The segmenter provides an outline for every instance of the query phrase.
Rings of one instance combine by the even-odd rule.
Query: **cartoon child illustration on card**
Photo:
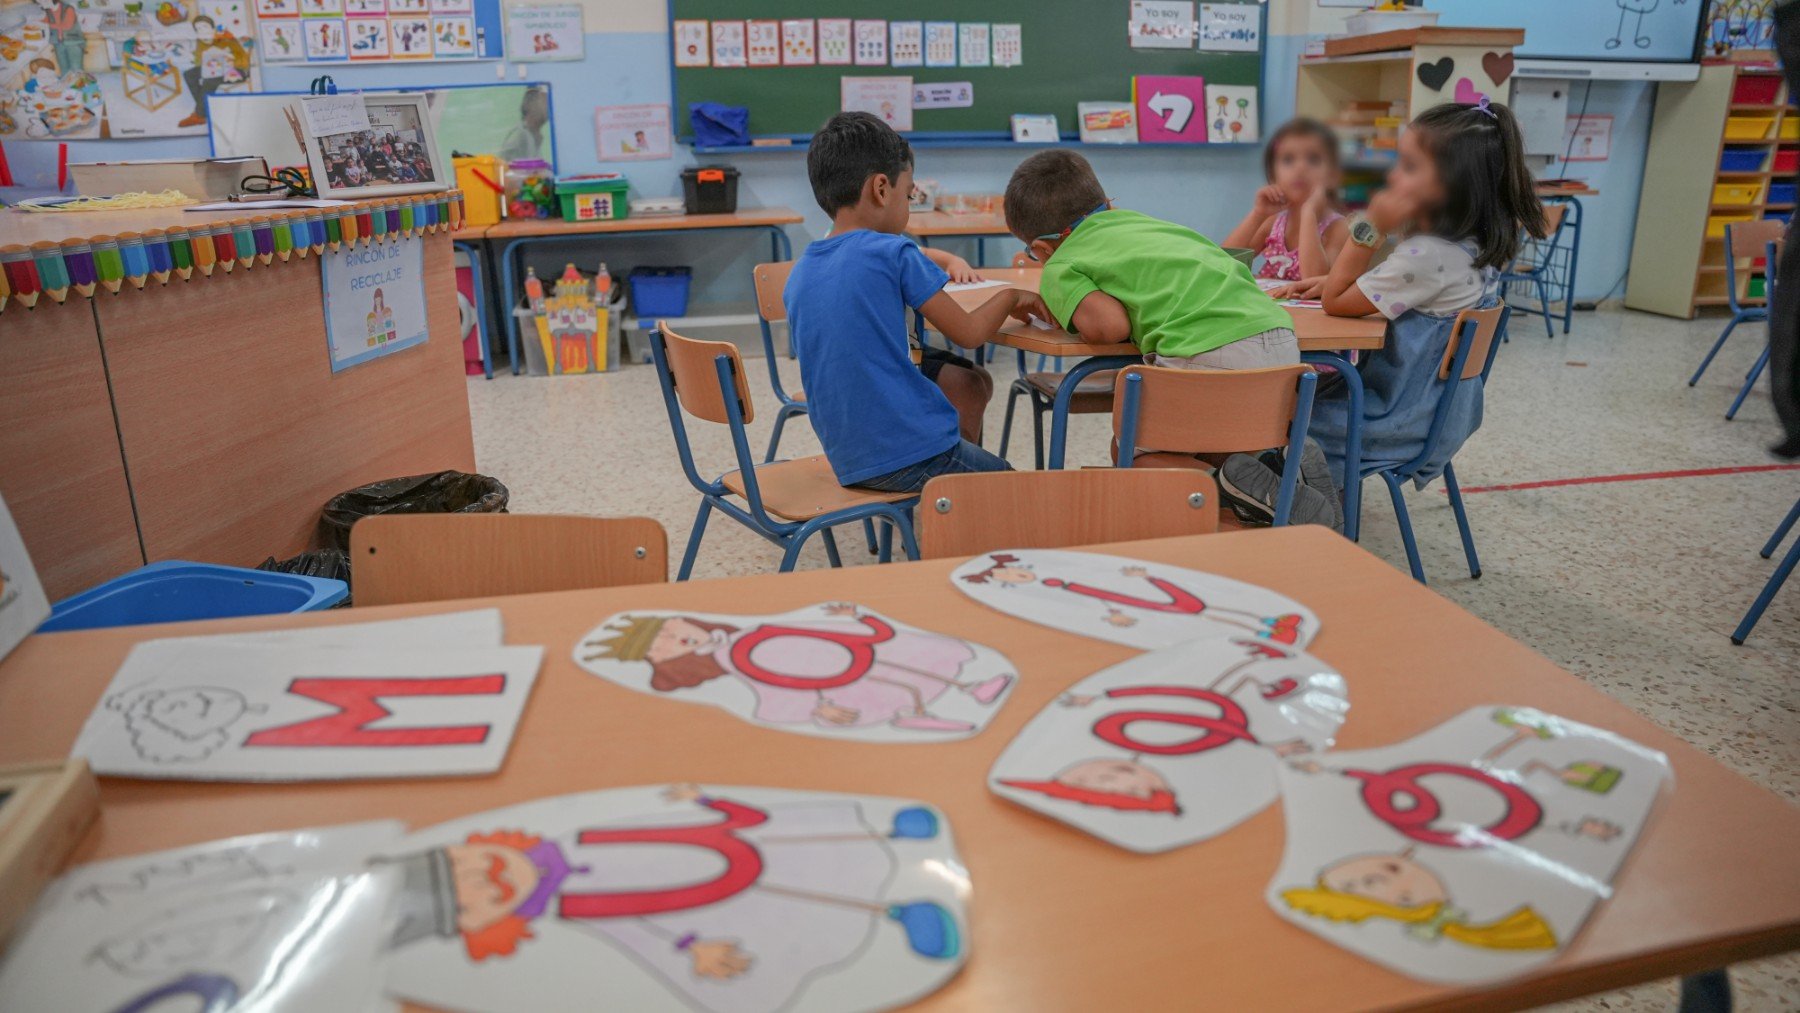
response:
[[[960,739],[980,732],[1003,704],[1015,680],[1015,669],[1002,654],[981,645],[915,628],[852,604],[831,602],[778,615],[744,616],[653,611],[611,616],[576,645],[575,661],[595,674],[636,691],[719,706],[752,723],[810,735],[889,742],[924,742]]]
[[[1077,827],[1118,846],[1140,852],[1160,852],[1216,836],[1271,804],[1277,793],[1277,767],[1282,757],[1311,755],[1328,748],[1349,707],[1343,679],[1323,663],[1300,652],[1249,638],[1197,641],[1144,654],[1084,679],[1034,718],[998,758],[988,776],[990,790],[1014,802]]]
[[[605,995],[609,1007],[748,1011],[820,1008],[873,1009],[925,995],[953,974],[965,956],[966,932],[958,892],[925,875],[929,862],[960,869],[941,814],[918,803],[801,792],[677,785],[598,792],[528,803],[424,831],[403,845],[393,860],[404,873],[388,981],[394,994],[433,1005],[476,1011],[515,1009],[523,987],[542,997]]]
[[[974,599],[1010,615],[1067,631],[1147,650],[1201,638],[1252,635],[1280,645],[1304,648],[1318,632],[1318,619],[1297,602],[1263,588],[1211,574],[1120,557],[1060,550],[1021,549],[993,553],[968,560],[952,574],[952,583]]]
[[[1551,959],[1572,941],[1595,905],[1612,892],[1611,882],[1642,829],[1669,773],[1663,756],[1605,732],[1525,708],[1475,708],[1408,742],[1386,748],[1293,759],[1279,772],[1289,828],[1287,852],[1266,897],[1279,915],[1339,945],[1406,974],[1432,981],[1481,982],[1519,974]]]

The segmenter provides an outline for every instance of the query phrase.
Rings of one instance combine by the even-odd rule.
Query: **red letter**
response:
[[[896,633],[888,623],[871,616],[857,616],[858,620],[872,632],[861,634],[774,625],[760,626],[737,640],[731,648],[731,663],[743,674],[757,681],[783,688],[810,690],[829,689],[853,683],[867,674],[875,660],[874,646],[892,639]],[[751,655],[756,648],[770,641],[790,637],[814,638],[839,645],[849,651],[850,657],[845,670],[835,675],[816,677],[796,676],[769,670],[754,662]]]
[[[1204,611],[1206,605],[1198,596],[1162,578],[1146,578],[1151,585],[1169,597],[1168,602],[1155,602],[1078,583],[1071,583],[1055,579],[1048,579],[1042,582],[1046,587],[1063,589],[1110,603],[1153,611],[1191,615],[1198,615]]]
[[[427,746],[476,744],[485,741],[490,725],[436,726],[386,730],[368,730],[365,726],[392,714],[377,698],[397,696],[448,696],[500,694],[505,688],[505,675],[493,675],[423,679],[347,678],[302,678],[291,681],[287,692],[300,696],[309,697],[339,708],[338,713],[252,733],[245,741],[244,746]]]
[[[756,847],[736,835],[736,830],[757,826],[768,820],[766,812],[726,800],[702,799],[701,804],[726,816],[724,821],[705,825],[582,831],[576,838],[581,845],[643,843],[707,848],[723,858],[727,867],[711,881],[670,889],[612,893],[566,893],[560,897],[558,913],[564,919],[594,919],[651,915],[700,907],[724,901],[756,883],[764,866]]]
[[[1219,718],[1192,714],[1145,710],[1115,712],[1096,721],[1092,729],[1096,737],[1130,751],[1162,755],[1188,755],[1206,751],[1239,740],[1256,743],[1256,739],[1248,731],[1248,719],[1241,707],[1227,697],[1205,689],[1175,686],[1125,687],[1107,691],[1108,698],[1154,695],[1175,696],[1204,701],[1217,706],[1221,712]],[[1204,734],[1192,739],[1167,745],[1145,743],[1131,737],[1127,731],[1128,725],[1140,721],[1150,721],[1204,729]]]

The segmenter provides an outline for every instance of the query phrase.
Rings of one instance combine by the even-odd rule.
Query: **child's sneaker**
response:
[[[1238,516],[1247,523],[1272,525],[1281,477],[1280,473],[1258,458],[1243,454],[1232,454],[1215,473],[1222,497]],[[1342,523],[1335,499],[1302,481],[1297,483],[1290,515],[1290,524],[1317,524],[1339,529]]]

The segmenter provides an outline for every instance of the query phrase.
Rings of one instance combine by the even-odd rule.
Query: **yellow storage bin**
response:
[[[1710,239],[1720,239],[1724,237],[1726,226],[1755,220],[1755,216],[1751,214],[1722,214],[1709,217],[1705,236]]]
[[[1778,135],[1781,140],[1788,141],[1800,140],[1800,115],[1790,112],[1783,120]]]
[[[1774,125],[1775,116],[1731,116],[1726,120],[1723,138],[1727,141],[1750,141],[1766,139]]]
[[[504,197],[502,186],[502,164],[498,157],[490,155],[458,156],[453,158],[458,187],[464,194],[464,220],[467,225],[482,226],[498,224],[501,220]]]
[[[1760,184],[1719,184],[1714,187],[1713,203],[1721,205],[1750,205],[1759,202],[1762,189]]]

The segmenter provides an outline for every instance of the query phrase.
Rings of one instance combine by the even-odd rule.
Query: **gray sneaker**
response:
[[[1314,440],[1307,438],[1303,444],[1300,481],[1304,487],[1316,490],[1326,496],[1330,503],[1331,510],[1328,519],[1319,521],[1342,533],[1344,526],[1341,492],[1333,480],[1326,456],[1321,446]],[[1297,504],[1294,513],[1299,513]]]
[[[1215,474],[1224,500],[1243,521],[1255,524],[1272,525],[1281,477],[1280,473],[1256,457],[1235,453],[1228,458]],[[1341,528],[1341,520],[1335,499],[1302,481],[1297,483],[1290,518],[1291,524],[1315,524]]]

